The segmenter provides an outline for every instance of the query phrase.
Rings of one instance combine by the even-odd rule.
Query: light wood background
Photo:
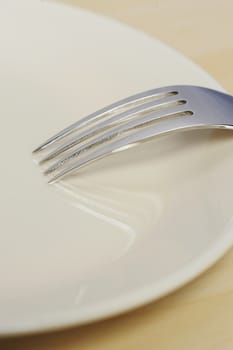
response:
[[[90,325],[52,333],[0,340],[0,350],[75,350],[124,350],[128,349],[189,350],[233,350],[233,249],[228,254],[204,274],[188,285],[165,298],[122,316]],[[233,93],[233,0],[109,0],[61,0],[71,5],[78,6],[103,14],[110,16],[157,37],[181,51],[203,67],[217,79],[229,92]]]

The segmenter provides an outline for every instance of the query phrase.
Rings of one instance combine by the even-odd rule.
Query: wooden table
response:
[[[225,257],[203,275],[185,287],[161,300],[122,316],[90,325],[53,333],[24,337],[0,340],[0,349],[35,350],[69,350],[73,349],[86,350],[156,349],[163,350],[233,350],[233,249]],[[103,14],[108,15],[157,37],[181,51],[203,67],[219,81],[229,92],[233,93],[233,0],[227,0],[123,0],[61,0],[73,5],[82,7]]]

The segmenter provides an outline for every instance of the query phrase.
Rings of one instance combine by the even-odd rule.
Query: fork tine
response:
[[[176,100],[178,101],[173,101],[173,105],[176,102],[175,106],[169,105],[170,108],[167,108],[165,113],[161,110],[150,113],[141,118],[132,120],[122,125],[122,124],[95,138],[84,144],[75,149],[74,151],[70,152],[58,161],[51,165],[44,173],[46,175],[50,174],[66,163],[70,160],[76,158],[82,154],[82,153],[111,140],[125,133],[137,128],[142,127],[149,123],[154,122],[159,119],[170,118],[176,113],[183,113],[187,109],[187,105],[182,107],[180,106],[186,104],[186,101],[180,100]]]
[[[121,100],[107,106],[91,114],[72,124],[44,142],[40,146],[33,150],[33,153],[37,153],[45,149],[49,146],[69,135],[76,131],[76,130],[86,126],[93,122],[101,119],[107,115],[121,108],[129,106],[134,103],[149,99],[154,96],[154,98],[162,96],[170,92],[176,91],[177,87],[175,86],[168,86],[166,87],[149,90],[145,92],[139,93]]]
[[[194,127],[195,123],[185,123],[185,117],[189,117],[193,115],[193,112],[187,110],[183,110],[167,115],[165,121],[152,125],[140,126],[143,128],[140,130],[136,129],[132,129],[132,132],[128,135],[119,139],[111,141],[107,144],[105,143],[99,148],[91,152],[85,156],[80,158],[78,161],[59,172],[48,181],[48,183],[52,183],[63,177],[68,174],[73,172],[93,162],[98,159],[102,158],[113,153],[124,150],[135,145],[139,142],[145,141],[157,135],[163,134],[171,131],[177,129],[185,128]],[[171,127],[171,118],[174,118],[172,122],[173,122]],[[46,175],[49,175],[48,171]]]
[[[173,106],[180,103],[176,93],[173,92],[158,100],[149,102],[135,107],[122,113],[115,115],[109,119],[101,122],[86,130],[78,134],[73,138],[51,152],[48,155],[41,159],[39,163],[40,165],[46,162],[55,158],[62,153],[77,145],[81,143],[85,140],[103,132],[112,127],[116,125],[124,123],[133,118],[145,113],[148,113]]]

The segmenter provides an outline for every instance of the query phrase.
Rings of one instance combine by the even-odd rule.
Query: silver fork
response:
[[[44,174],[49,176],[48,182],[52,183],[73,172],[99,159],[116,152],[124,150],[159,135],[175,131],[191,129],[214,128],[218,128],[233,129],[233,96],[214,90],[198,86],[178,85],[164,87],[143,92],[114,103],[85,117],[66,128],[49,139],[33,151],[34,154],[38,153],[43,155],[38,164],[49,164]]]

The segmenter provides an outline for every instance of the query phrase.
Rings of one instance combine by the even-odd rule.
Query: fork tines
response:
[[[180,95],[178,86],[155,89],[137,94],[112,104],[76,122],[52,137],[35,149],[33,153],[38,155],[43,154],[38,164],[43,165],[49,164],[43,174],[50,175],[49,184],[68,174],[98,159],[115,152],[122,150],[154,136],[170,130],[168,125],[165,122],[172,119],[179,119],[194,114],[187,106],[187,100]],[[176,122],[173,127],[178,127]]]

